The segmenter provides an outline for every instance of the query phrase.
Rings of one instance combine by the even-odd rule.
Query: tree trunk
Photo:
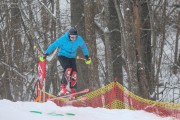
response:
[[[106,81],[110,82],[113,81],[113,68],[112,55],[111,46],[110,37],[110,33],[111,35],[109,28],[110,24],[109,26],[110,22],[110,10],[109,12],[110,5],[108,0],[105,0],[104,3],[104,27],[105,27],[103,31],[104,33],[104,39],[105,49],[105,53],[106,67],[105,66],[106,70],[105,68],[106,72]]]
[[[158,56],[159,57],[158,60],[157,64],[157,68],[156,72],[157,70],[155,77],[155,79],[157,87],[157,92],[155,93],[159,93],[159,77],[160,71],[162,60],[163,53],[165,42],[165,37],[166,31],[165,27],[166,23],[166,6],[167,0],[164,1],[162,16],[162,22],[161,20],[162,24],[161,22],[162,37],[160,43],[160,52]],[[159,94],[157,94],[157,98],[155,99],[159,99]]]
[[[127,77],[128,85],[129,90],[133,92],[137,95],[139,95],[139,88],[137,74],[137,65],[136,58],[135,43],[133,37],[133,33],[132,29],[133,23],[133,16],[132,3],[129,1],[125,1],[123,5],[124,5],[124,9],[123,7],[124,13],[124,18],[123,20],[122,13],[120,14],[121,16],[119,20],[123,21],[121,22],[120,22],[122,27],[121,32],[122,30],[122,36],[123,40],[122,43],[122,47],[123,47],[126,61],[127,74],[128,78]]]
[[[9,62],[11,61],[12,62],[11,64],[12,66],[16,66],[17,70],[21,73],[24,71],[25,71],[23,62],[19,60],[23,60],[24,54],[24,52],[23,43],[21,42],[22,38],[21,34],[18,32],[21,31],[21,15],[18,4],[18,0],[13,0],[12,2],[13,4],[11,6],[11,38],[12,42],[11,44],[13,49],[12,50],[12,58]],[[8,81],[10,82],[6,81],[5,84],[7,85],[11,83],[14,88],[12,92],[14,94],[14,98],[15,100],[19,100],[23,97],[18,95],[20,94],[23,95],[23,79],[16,74],[16,73],[12,71],[9,73],[5,75],[9,75],[9,78],[16,78],[12,81],[14,82]],[[10,80],[12,79],[8,79]]]
[[[178,64],[178,52],[179,46],[178,48],[179,44],[177,43],[179,43],[180,29],[180,25],[178,25],[180,22],[180,11],[178,15],[177,26],[177,31],[176,36],[175,49],[174,56],[174,60],[173,73],[176,74],[177,74],[177,71],[180,66],[179,64],[180,64],[179,62]]]
[[[119,2],[115,3],[111,0],[109,2],[109,10],[110,16],[109,16],[110,18],[108,27],[110,31],[110,42],[109,40],[111,47],[112,57],[111,61],[112,59],[113,69],[113,79],[117,78],[116,79],[117,81],[123,85],[123,79],[122,62],[122,54],[121,49],[122,51],[121,40],[120,25],[120,21],[119,23],[117,12],[114,11],[116,11],[115,4],[119,5]]]
[[[85,20],[85,27],[86,39],[88,44],[91,60],[92,58],[92,62],[88,67],[88,75],[89,87],[92,89],[90,90],[94,90],[100,87],[99,83],[98,66],[97,54],[96,41],[95,32],[94,15],[94,0],[85,0],[84,3]]]
[[[142,22],[141,24],[140,11],[140,7],[138,2],[134,2],[133,7],[133,30],[135,41],[136,54],[137,66],[137,74],[139,86],[140,91],[139,92],[142,97],[147,98],[148,98],[149,94],[148,96],[148,85],[146,76],[145,72],[144,61],[141,59],[143,58],[142,55],[142,50],[143,52],[142,46],[143,46],[140,40],[141,40],[141,32],[140,30],[141,26]]]
[[[152,67],[151,69],[152,64],[152,60],[151,45],[151,40],[150,19],[148,3],[147,1],[144,1],[140,3],[141,9],[141,21],[142,25],[141,34],[142,55],[142,59],[144,64],[145,69],[146,79],[149,87],[149,91],[151,95],[154,91],[155,93],[155,86],[153,85],[154,83],[154,78],[153,80],[151,76],[153,75],[152,72]]]

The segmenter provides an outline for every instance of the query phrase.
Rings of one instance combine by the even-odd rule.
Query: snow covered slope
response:
[[[41,103],[31,102],[13,102],[3,99],[5,100],[0,100],[0,120],[174,120],[171,118],[162,118],[150,113],[148,113],[144,111],[135,111],[124,109],[123,110],[115,109],[111,110],[103,108],[99,108],[83,107],[79,108],[70,106],[66,107],[60,107],[55,104],[52,102]]]

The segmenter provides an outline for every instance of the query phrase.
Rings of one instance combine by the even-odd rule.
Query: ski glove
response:
[[[85,58],[85,60],[86,58],[85,63],[89,65],[90,63],[91,65],[91,57],[90,59],[88,55],[86,55]]]
[[[44,55],[43,53],[43,58],[46,59],[46,57],[50,54],[45,53]]]

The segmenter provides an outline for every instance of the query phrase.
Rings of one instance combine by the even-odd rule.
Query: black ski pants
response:
[[[75,71],[77,72],[76,61],[76,59],[74,58],[70,58],[63,56],[58,56],[59,61],[63,69],[63,75],[60,83],[63,84],[67,84],[67,81],[65,77],[65,72],[67,68],[72,68],[72,72]]]

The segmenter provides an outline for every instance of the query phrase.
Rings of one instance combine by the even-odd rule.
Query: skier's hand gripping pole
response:
[[[87,65],[91,64],[92,61],[90,60],[92,59],[87,56],[86,58],[83,58],[79,56],[77,56],[76,59],[79,59],[85,61],[85,62]]]
[[[43,53],[43,52],[38,49],[36,45],[34,45],[34,49],[36,50],[38,54],[40,54],[38,57],[40,61],[44,61],[46,59],[47,55]]]

